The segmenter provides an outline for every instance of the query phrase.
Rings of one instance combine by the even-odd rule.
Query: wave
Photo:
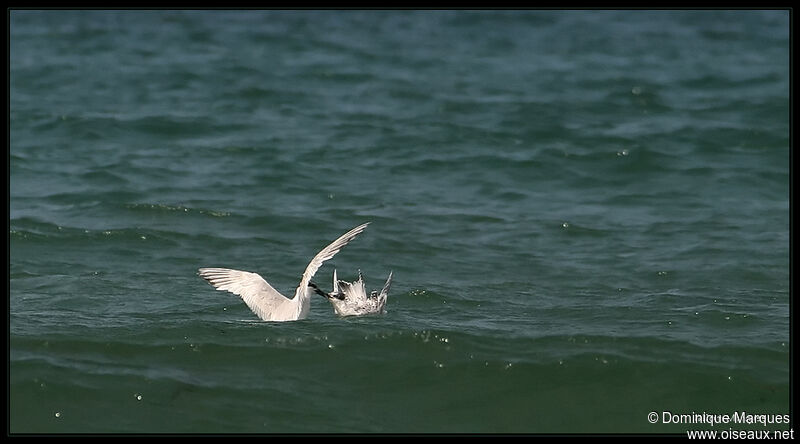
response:
[[[160,344],[108,336],[87,340],[63,337],[11,338],[11,375],[12,431],[52,430],[82,432],[323,432],[573,432],[564,419],[592,412],[594,406],[622,397],[626,403],[608,411],[594,409],[594,418],[613,422],[603,425],[590,421],[578,421],[577,431],[647,431],[648,423],[619,423],[618,415],[637,417],[655,409],[671,409],[691,401],[693,408],[722,408],[732,402],[725,389],[733,389],[740,408],[752,407],[755,400],[767,408],[780,408],[788,390],[788,372],[767,370],[785,365],[789,352],[758,347],[699,347],[651,338],[558,335],[532,339],[490,338],[463,332],[434,329],[385,329],[363,319],[358,322],[303,322],[287,327],[245,322],[215,323],[213,327],[175,328],[159,332]],[[299,424],[289,412],[300,410],[315,421]],[[148,417],[145,425],[124,419]],[[325,328],[325,333],[311,333],[308,327]],[[96,421],[99,410],[105,410],[104,421]],[[64,421],[55,421],[53,412],[60,412]],[[752,357],[744,363],[739,356]]]

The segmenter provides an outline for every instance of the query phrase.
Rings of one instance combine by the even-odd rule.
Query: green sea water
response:
[[[789,11],[556,11],[11,11],[9,15],[9,433],[678,433],[711,425],[664,423],[663,414],[790,414],[789,149]],[[308,319],[286,323],[262,323],[236,295],[216,291],[196,275],[199,267],[223,267],[258,272],[278,290],[290,296],[311,256],[341,234],[366,220],[370,228],[321,268],[313,280],[328,290],[334,267],[342,279],[354,280],[360,268],[369,289],[379,289],[391,269],[395,276],[384,315],[339,319],[324,298],[314,299]],[[787,425],[729,425],[723,428],[783,430]]]

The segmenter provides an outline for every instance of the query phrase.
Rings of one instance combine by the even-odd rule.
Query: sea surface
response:
[[[680,433],[692,428],[784,430],[787,424],[676,424],[673,415],[741,413],[781,416],[790,413],[789,134],[789,10],[278,11],[11,10],[9,15],[9,167],[8,432],[18,433]],[[199,267],[224,267],[257,272],[281,292],[291,296],[310,257],[342,233],[368,220],[369,228],[320,269],[313,281],[329,291],[334,268],[341,279],[354,280],[360,268],[369,290],[380,288],[391,270],[395,276],[384,315],[339,319],[326,299],[314,298],[308,319],[285,323],[262,322],[234,294],[216,291],[196,274]]]

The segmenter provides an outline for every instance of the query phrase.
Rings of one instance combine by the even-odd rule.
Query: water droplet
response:
[[[561,228],[565,228],[565,229],[569,227],[569,223],[567,222],[563,222],[561,226],[563,227]]]
[[[135,394],[134,396],[137,401],[141,401],[142,400],[142,396],[139,394]]]
[[[60,418],[61,416],[61,412],[55,412],[54,416],[57,418]]]
[[[334,349],[336,347],[332,344],[328,344],[328,348],[330,349]]]
[[[630,152],[626,149],[622,149],[615,154],[618,156],[627,156],[629,153]]]
[[[139,237],[143,240],[146,240],[146,236],[143,235]]]

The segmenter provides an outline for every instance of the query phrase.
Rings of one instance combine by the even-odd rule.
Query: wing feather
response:
[[[275,312],[277,307],[290,300],[282,295],[256,273],[222,268],[200,268],[198,275],[207,281],[219,291],[227,291],[240,296],[249,308],[263,320],[271,320],[271,314]]]
[[[351,283],[341,280],[338,282],[341,292],[345,295],[345,300],[352,304],[359,306],[363,305],[368,300],[363,282],[357,281]]]
[[[380,293],[379,298],[380,299],[381,298],[385,300],[387,298],[388,294],[391,284],[393,273],[391,270],[390,273]]]
[[[308,285],[314,275],[324,262],[330,259],[342,249],[346,245],[358,235],[365,230],[369,223],[368,222],[354,228],[341,236],[320,251],[310,262],[303,273],[301,281],[295,292],[295,297],[301,297],[306,293]]]

